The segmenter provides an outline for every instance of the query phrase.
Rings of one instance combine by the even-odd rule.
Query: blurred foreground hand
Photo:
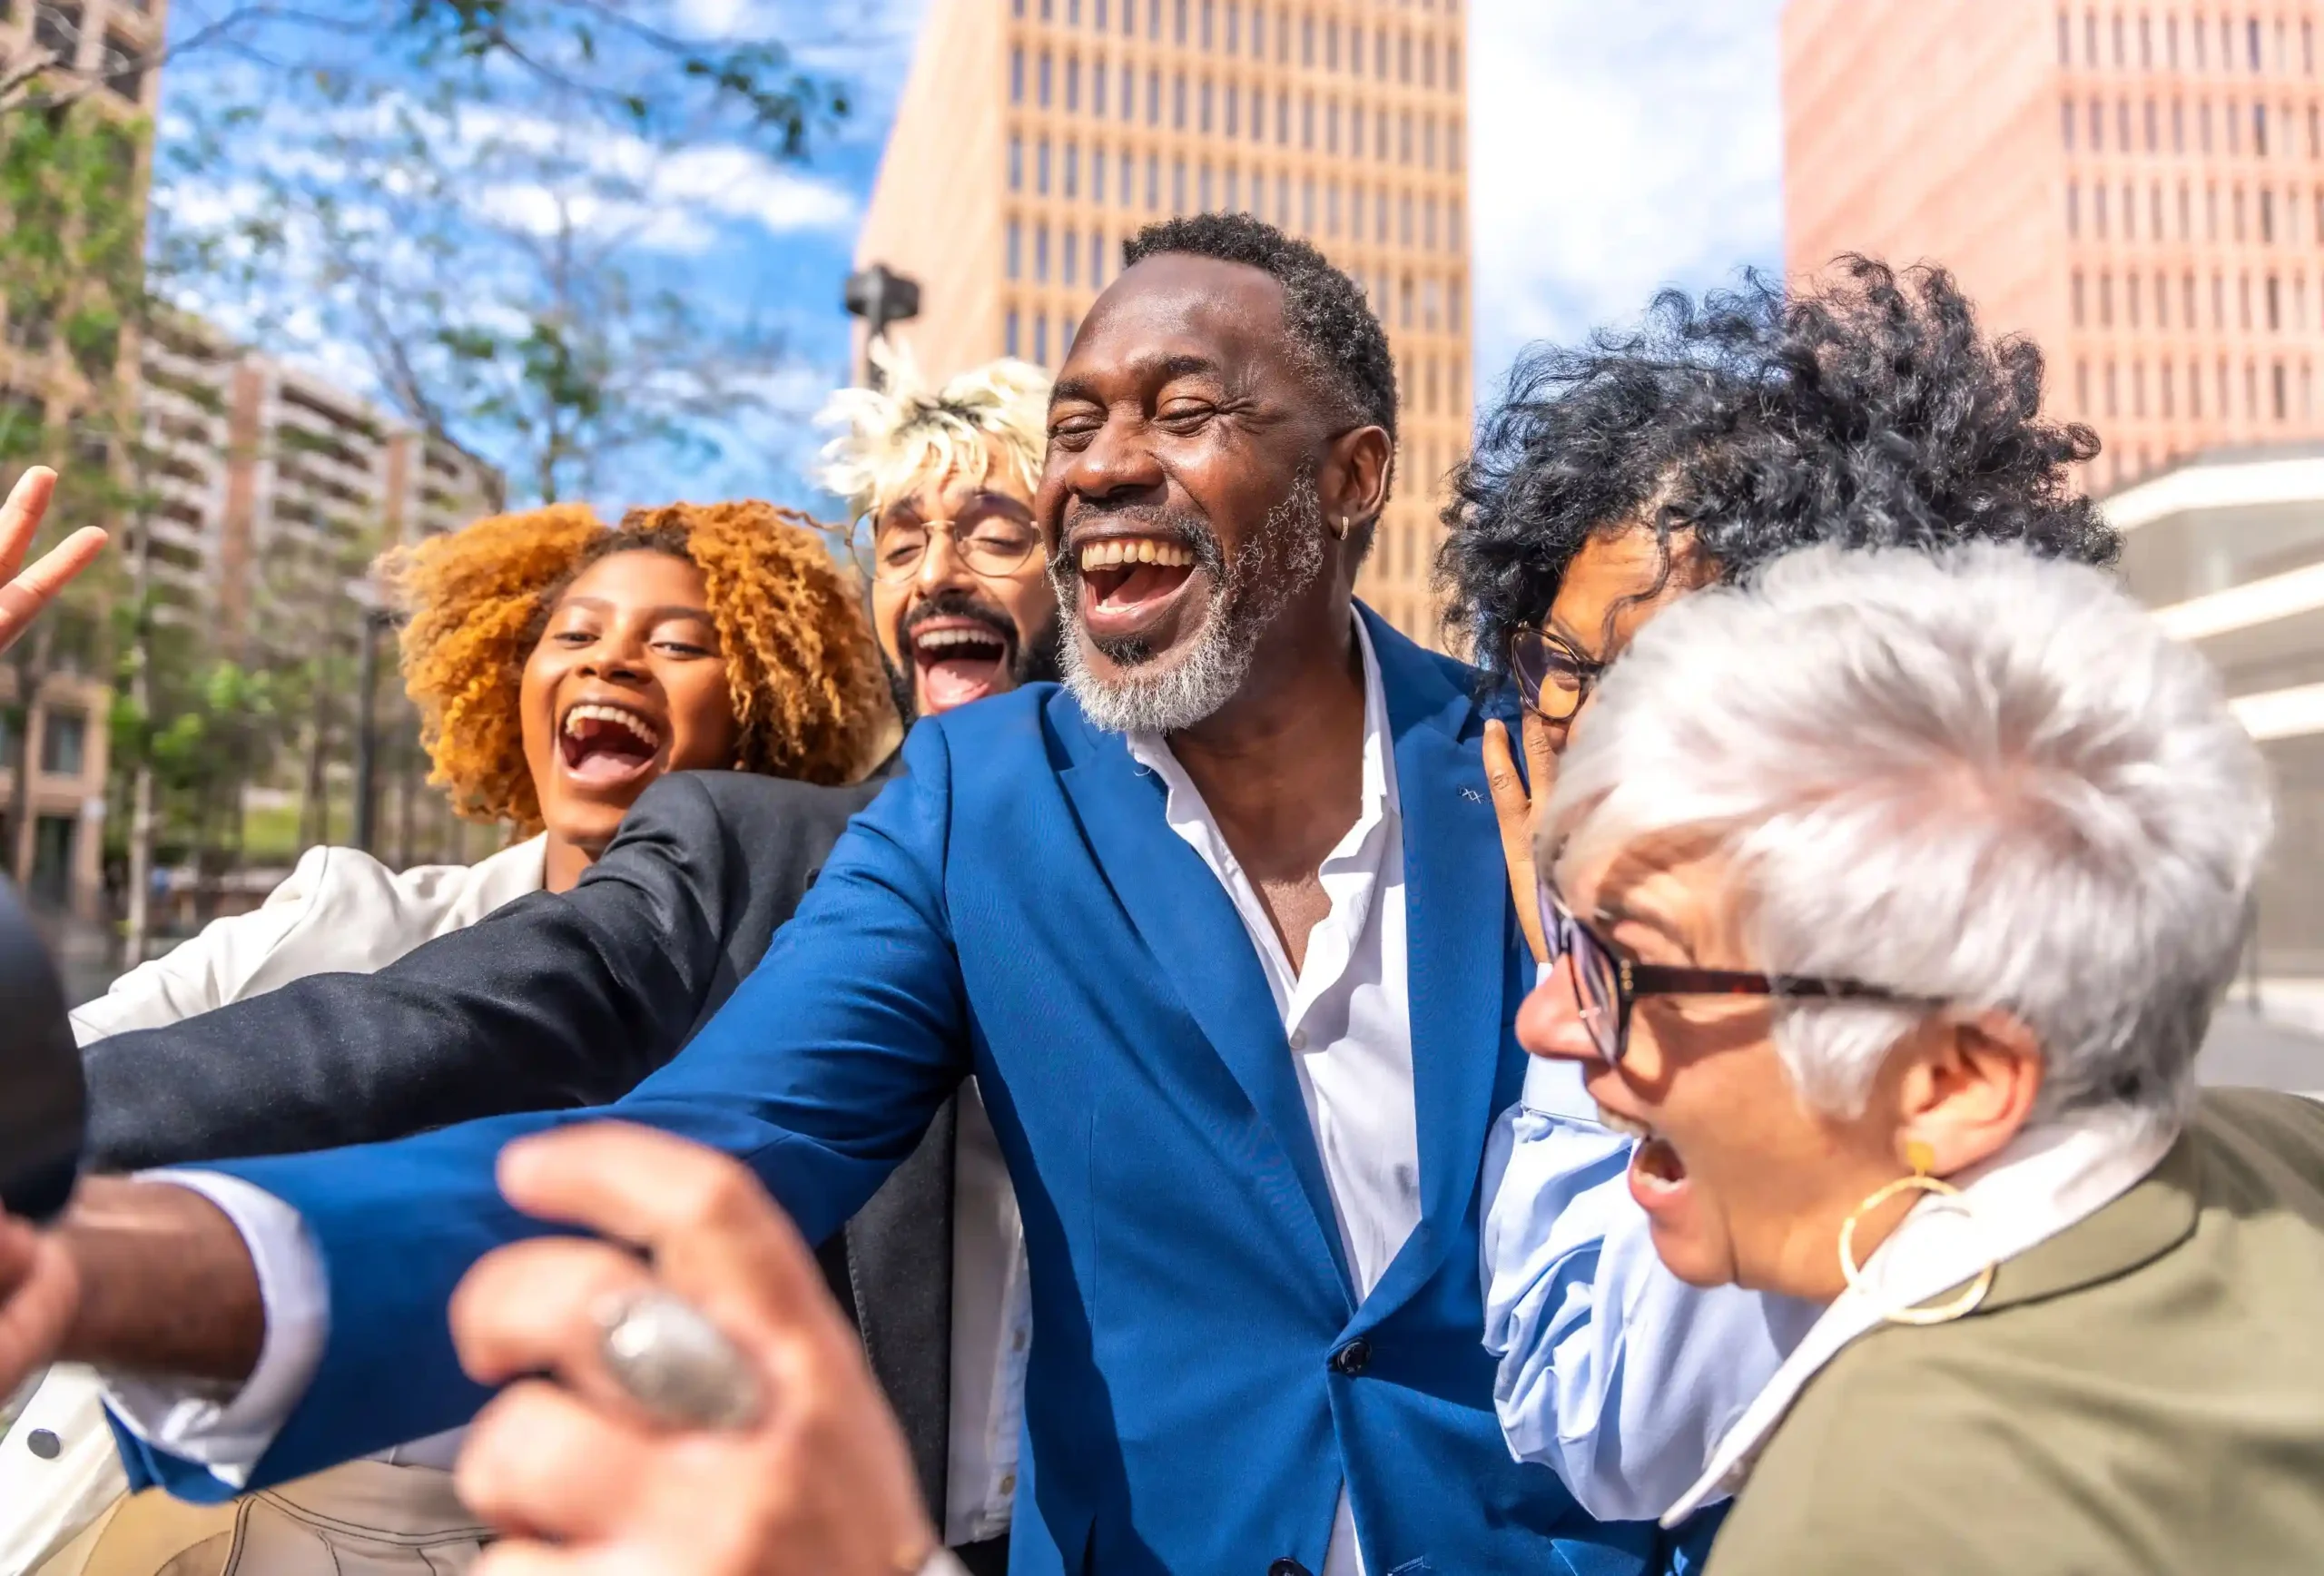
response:
[[[849,1324],[830,1299],[811,1251],[744,1167],[712,1151],[649,1128],[598,1123],[512,1143],[498,1165],[501,1191],[519,1209],[645,1249],[651,1263],[607,1242],[548,1237],[501,1248],[479,1262],[458,1288],[450,1316],[462,1366],[479,1382],[497,1384],[526,1374],[482,1412],[459,1460],[457,1488],[470,1509],[507,1534],[485,1554],[475,1576],[891,1576],[950,1568],[925,1513],[905,1445]],[[729,1431],[658,1426],[614,1381],[600,1353],[608,1312],[655,1290],[681,1297],[726,1336],[756,1375],[765,1402],[755,1423]]]
[[[58,475],[47,468],[34,467],[22,476],[0,508],[0,652],[13,645],[63,588],[92,564],[106,544],[108,535],[98,527],[83,527],[20,573],[19,568],[40,528],[54,492]]]

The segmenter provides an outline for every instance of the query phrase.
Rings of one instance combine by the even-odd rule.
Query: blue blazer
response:
[[[1371,1576],[1502,1572],[1625,1576],[1665,1561],[1652,1526],[1594,1523],[1546,1468],[1513,1462],[1494,1418],[1492,1362],[1482,1345],[1478,1181],[1488,1120],[1518,1096],[1521,1068],[1512,1020],[1533,973],[1512,913],[1481,757],[1477,674],[1403,638],[1366,611],[1387,699],[1403,820],[1423,1220],[1369,1296],[1357,1300],[1275,1004],[1231,899],[1164,817],[1164,788],[1059,689],[1042,685],[921,724],[906,744],[907,773],[858,817],[758,970],[685,1052],[606,1111],[489,1119],[382,1146],[222,1166],[290,1203],[310,1228],[329,1276],[330,1329],[322,1365],[252,1483],[282,1480],[464,1421],[486,1398],[456,1367],[444,1317],[452,1287],[480,1254],[543,1227],[510,1211],[494,1189],[494,1156],[515,1135],[604,1114],[668,1128],[747,1159],[813,1241],[836,1231],[905,1155],[963,1074],[977,1075],[1020,1198],[1035,1309],[1012,1572],[1261,1572],[1285,1556],[1320,1572],[1344,1479]],[[224,1489],[188,1464],[136,1451],[143,1473],[196,1498]]]

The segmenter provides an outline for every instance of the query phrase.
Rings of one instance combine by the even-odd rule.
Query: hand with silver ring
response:
[[[479,1416],[461,1455],[456,1486],[472,1511],[508,1534],[486,1551],[475,1576],[901,1576],[943,1571],[949,1562],[925,1510],[908,1453],[850,1325],[830,1297],[812,1252],[745,1168],[723,1156],[659,1131],[610,1123],[566,1128],[512,1144],[500,1159],[501,1190],[518,1209],[611,1238],[540,1237],[497,1250],[471,1269],[452,1302],[452,1334],[464,1368],[481,1383],[510,1384]]]

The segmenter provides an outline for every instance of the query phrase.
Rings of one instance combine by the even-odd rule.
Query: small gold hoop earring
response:
[[[1865,1199],[1843,1223],[1838,1237],[1838,1256],[1848,1287],[1869,1299],[1874,1294],[1854,1253],[1854,1237],[1859,1220],[1903,1193],[1916,1191],[1948,1199],[1959,1199],[1961,1189],[1932,1174],[1934,1152],[1925,1142],[1915,1140],[1907,1144],[1907,1157],[1914,1172],[1885,1185]],[[1988,1261],[1961,1294],[1938,1307],[1914,1305],[1883,1311],[1882,1317],[1889,1323],[1923,1326],[1940,1325],[1963,1317],[1981,1305],[1993,1282],[1996,1266]],[[1970,1214],[1965,1204],[1951,1206],[1965,1216]]]
[[[1346,540],[1352,529],[1352,522],[1350,517],[1344,515],[1339,517],[1337,530],[1335,534],[1336,538],[1343,541]]]

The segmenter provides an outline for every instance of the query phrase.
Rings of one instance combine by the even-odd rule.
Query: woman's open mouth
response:
[[[1674,1146],[1649,1125],[1600,1106],[1600,1117],[1606,1126],[1630,1136],[1634,1141],[1628,1174],[1629,1187],[1637,1202],[1650,1213],[1675,1204],[1686,1191],[1687,1167]]]
[[[607,787],[625,783],[650,773],[662,747],[662,729],[654,720],[626,706],[600,703],[577,703],[566,713],[558,737],[559,753],[567,773],[581,782]]]
[[[1081,585],[1081,621],[1091,638],[1100,641],[1128,639],[1145,635],[1169,612],[1196,573],[1196,557],[1194,548],[1176,537],[1112,536],[1080,543],[1074,549]]]
[[[988,625],[970,618],[938,616],[918,624],[907,632],[910,656],[914,667],[921,711],[930,714],[944,712],[1009,688],[1010,641]]]

